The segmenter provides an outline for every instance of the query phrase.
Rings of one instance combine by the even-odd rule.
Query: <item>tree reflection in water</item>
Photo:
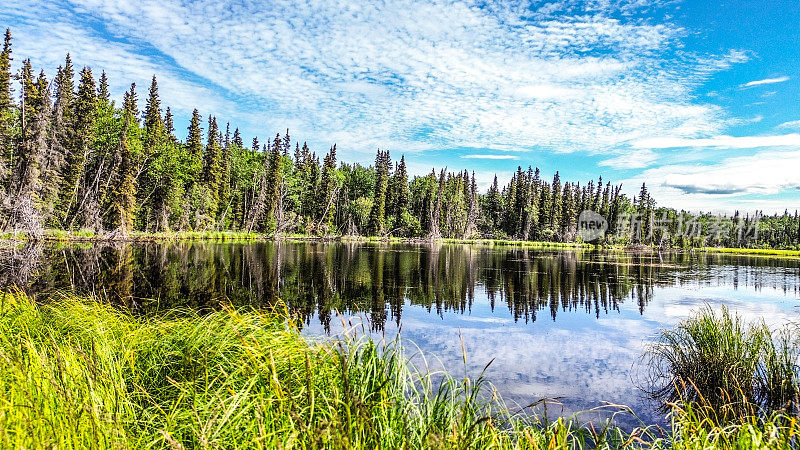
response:
[[[506,307],[515,321],[533,322],[545,315],[555,321],[560,310],[582,310],[597,317],[617,310],[622,302],[635,302],[641,314],[652,297],[654,287],[694,283],[746,285],[757,289],[768,286],[797,291],[797,262],[727,255],[676,253],[631,253],[592,251],[558,251],[470,245],[270,242],[241,244],[184,243],[159,243],[5,246],[0,253],[0,283],[6,287],[14,285],[39,296],[65,290],[98,296],[138,313],[153,313],[178,306],[202,311],[217,308],[221,301],[237,305],[270,306],[279,298],[306,324],[316,316],[328,330],[333,312],[368,314],[373,330],[380,331],[389,319],[399,324],[405,307],[413,305],[440,315],[446,311],[463,313],[471,310],[478,289],[488,300],[493,310]]]

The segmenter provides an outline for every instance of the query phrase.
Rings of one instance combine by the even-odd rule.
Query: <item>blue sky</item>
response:
[[[428,173],[432,166],[474,170],[484,188],[496,173],[503,181],[519,166],[538,166],[547,178],[559,169],[563,178],[584,181],[601,175],[634,193],[645,180],[659,204],[687,210],[763,210],[767,212],[800,208],[800,1],[650,1],[646,0],[548,1],[444,1],[404,0],[372,2],[306,0],[221,2],[209,0],[74,1],[24,0],[0,5],[0,23],[13,29],[15,64],[24,56],[51,75],[69,50],[76,65],[107,71],[116,98],[135,80],[143,103],[151,75],[158,76],[163,102],[176,112],[178,135],[183,138],[190,110],[196,106],[204,117],[212,114],[241,128],[247,143],[255,134],[262,139],[288,127],[293,138],[305,140],[320,154],[336,142],[341,160],[370,164],[377,148],[388,149],[396,159],[405,154],[411,173]]]

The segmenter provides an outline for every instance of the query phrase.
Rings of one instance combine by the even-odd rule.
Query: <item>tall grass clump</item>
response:
[[[665,410],[676,407],[680,410],[702,411],[716,423],[723,423],[756,417],[767,417],[777,413],[796,414],[800,389],[800,354],[796,332],[788,328],[773,333],[762,321],[748,324],[724,307],[718,313],[707,306],[671,330],[663,331],[656,343],[652,345],[648,354],[649,383],[652,396],[665,401]]]
[[[94,301],[67,297],[40,305],[20,293],[0,295],[0,447],[7,448],[539,448],[629,447],[641,444],[644,432],[627,435],[610,426],[598,431],[565,419],[543,423],[531,416],[514,414],[490,394],[482,377],[461,379],[418,371],[408,364],[399,344],[379,346],[370,341],[347,338],[334,343],[310,344],[296,330],[285,312],[239,311],[227,308],[202,316],[190,311],[177,311],[156,317],[135,317]]]

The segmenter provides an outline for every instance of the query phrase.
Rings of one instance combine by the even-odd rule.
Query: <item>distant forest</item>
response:
[[[96,82],[92,68],[84,67],[76,74],[69,54],[50,82],[43,69],[37,76],[28,58],[14,71],[11,33],[7,29],[0,61],[0,226],[5,233],[23,233],[38,239],[45,229],[85,230],[112,238],[143,232],[226,230],[268,234],[349,235],[439,238],[488,238],[570,242],[579,240],[578,217],[582,210],[595,210],[608,220],[610,231],[622,229],[625,233],[608,233],[600,242],[610,244],[652,244],[671,247],[706,246],[800,248],[800,220],[796,212],[764,217],[758,212],[721,218],[708,214],[696,215],[658,207],[644,184],[633,199],[621,194],[621,187],[598,178],[584,183],[562,180],[557,171],[551,180],[542,178],[538,168],[518,168],[512,179],[501,185],[496,178],[486,193],[479,192],[473,172],[441,170],[409,178],[404,157],[393,161],[388,151],[378,151],[373,165],[338,163],[335,143],[323,156],[286,133],[245,143],[238,129],[194,109],[185,141],[176,136],[171,109],[162,105],[155,75],[141,111],[135,84],[131,84],[120,105],[111,100],[105,71]]]

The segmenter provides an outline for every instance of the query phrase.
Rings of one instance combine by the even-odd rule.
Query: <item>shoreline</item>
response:
[[[97,235],[87,231],[68,232],[53,230],[46,230],[40,241],[67,243],[119,243],[178,242],[201,241],[223,243],[246,242],[323,242],[384,243],[419,244],[460,244],[482,246],[501,246],[546,249],[592,250],[619,251],[629,253],[660,252],[681,252],[710,253],[777,258],[800,258],[800,250],[752,248],[710,247],[680,248],[662,248],[645,245],[609,245],[575,242],[528,241],[523,240],[478,238],[473,239],[443,238],[434,239],[424,238],[378,237],[347,235],[320,236],[296,234],[278,235],[225,231],[195,232],[164,232],[160,233],[136,232],[126,237],[107,235]],[[32,240],[24,233],[2,233],[0,237],[0,241],[11,242],[27,242]]]

